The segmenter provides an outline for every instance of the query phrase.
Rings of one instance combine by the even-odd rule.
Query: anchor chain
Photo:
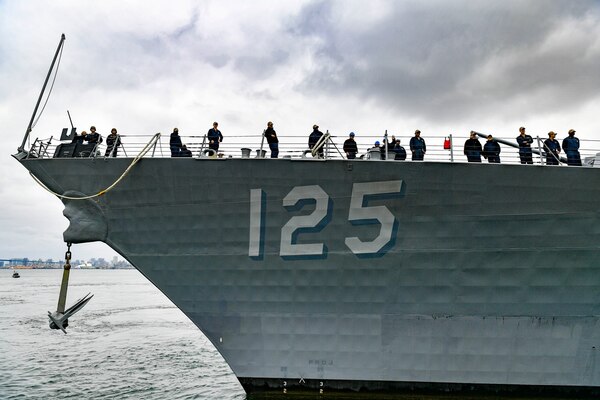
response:
[[[66,270],[70,270],[71,267],[70,262],[72,254],[71,253],[70,249],[72,244],[71,242],[67,242],[67,250],[65,254],[65,262],[64,269]]]

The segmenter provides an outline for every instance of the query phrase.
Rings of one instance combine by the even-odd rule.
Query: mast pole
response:
[[[32,129],[32,125],[36,115],[48,82],[57,59],[60,51],[64,43],[65,39],[65,35],[62,33],[61,38],[52,62],[41,91],[35,107],[24,137],[22,142],[18,150],[20,152],[24,151],[25,145]]]

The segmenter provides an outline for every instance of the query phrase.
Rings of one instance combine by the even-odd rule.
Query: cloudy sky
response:
[[[527,126],[530,134],[546,137],[548,130],[556,130],[560,139],[570,127],[576,129],[580,138],[600,140],[600,5],[599,1],[251,1],[56,1],[0,0],[0,180],[0,257],[61,258],[65,251],[61,236],[68,223],[62,215],[62,203],[38,187],[11,156],[21,142],[61,33],[67,38],[54,91],[31,136],[46,138],[68,126],[67,109],[81,130],[94,123],[104,135],[114,126],[122,133],[143,134],[168,133],[177,125],[183,135],[203,134],[216,119],[226,136],[261,133],[267,120],[272,120],[283,143],[294,136],[308,135],[314,122],[342,137],[354,130],[363,144],[387,130],[407,141],[417,127],[430,142],[449,134],[464,136],[472,129],[514,139],[519,125]],[[115,253],[102,243],[75,246],[74,258],[112,257]]]

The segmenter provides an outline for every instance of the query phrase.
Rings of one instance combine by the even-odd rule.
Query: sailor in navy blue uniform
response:
[[[102,143],[102,138],[100,134],[96,132],[96,130],[95,126],[91,126],[90,128],[90,132],[85,138],[86,141],[91,144],[98,144]]]
[[[396,139],[393,150],[395,154],[394,159],[395,160],[406,160],[407,154],[405,148],[401,145],[401,141],[400,139]]]
[[[551,130],[548,134],[549,138],[544,141],[544,149],[546,153],[546,165],[559,165],[559,154],[561,150],[560,144],[556,139],[556,133]]]
[[[355,137],[355,133],[354,132],[350,132],[349,137],[344,143],[343,145],[343,149],[346,155],[347,159],[355,159],[358,151],[357,146],[357,144],[354,138]]]
[[[192,157],[192,153],[191,150],[188,149],[186,145],[182,145],[182,146],[180,150],[179,157]]]
[[[582,166],[579,150],[580,144],[579,139],[574,136],[576,130],[570,129],[568,133],[569,136],[563,140],[563,149],[567,157],[568,165],[571,166]]]
[[[482,148],[481,144],[477,138],[475,132],[471,131],[470,138],[466,140],[464,147],[464,154],[466,155],[468,162],[481,162],[481,156]]]
[[[223,136],[218,128],[218,124],[219,123],[215,122],[213,124],[213,128],[209,130],[207,134],[207,138],[209,142],[209,148],[215,151],[216,152],[218,151],[220,142],[222,142],[223,138]]]
[[[424,159],[424,155],[426,152],[426,145],[424,139],[420,137],[420,130],[415,130],[415,136],[411,138],[410,143],[410,149],[412,153],[412,161],[420,161]]]
[[[381,160],[385,160],[385,153],[384,155],[385,148],[383,147],[381,147],[381,143],[379,143],[379,140],[376,140],[374,145],[369,150],[369,155],[370,155],[371,150],[379,150],[379,159]]]
[[[182,146],[182,142],[178,132],[178,128],[174,128],[172,133],[170,135],[170,145],[171,157],[179,157]]]
[[[521,164],[533,164],[531,144],[533,143],[533,138],[525,133],[525,127],[519,127],[520,135],[516,139],[518,143],[519,147],[519,152],[520,160]]]
[[[313,125],[313,130],[309,136],[308,145],[311,150],[313,149],[319,140],[323,135],[323,133],[318,129],[318,125],[314,124],[316,125]],[[323,146],[321,146],[318,151],[318,158],[323,158],[324,156]]]
[[[483,148],[483,154],[485,158],[487,158],[489,163],[500,163],[500,158],[499,153],[500,155],[501,149],[499,143],[495,140],[494,140],[492,135],[488,135],[487,140]]]
[[[87,131],[82,131],[80,135],[75,135],[72,140],[72,144],[73,143],[83,144],[84,140],[86,140]]]
[[[105,153],[105,157],[110,157],[108,156],[117,157],[118,149],[121,145],[121,141],[119,135],[118,137],[116,128],[112,128],[111,130],[111,134],[107,135],[106,141],[107,147]]]
[[[267,125],[267,129],[264,132],[264,136],[266,137],[271,153],[271,158],[278,158],[279,151],[278,144],[279,143],[278,138],[276,132],[273,127],[273,122],[269,121]]]

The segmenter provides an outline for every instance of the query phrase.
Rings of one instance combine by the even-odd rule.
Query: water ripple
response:
[[[55,309],[59,283],[49,284],[59,276],[55,271],[27,271],[27,279],[16,282],[0,278],[0,319],[13,323],[0,325],[0,399],[217,399],[244,400],[245,393],[219,354],[197,328],[152,285],[136,271],[97,271],[77,270],[76,274],[78,281],[70,287],[69,301],[93,291],[95,297],[84,310],[70,321],[69,335],[49,329],[45,311]]]

